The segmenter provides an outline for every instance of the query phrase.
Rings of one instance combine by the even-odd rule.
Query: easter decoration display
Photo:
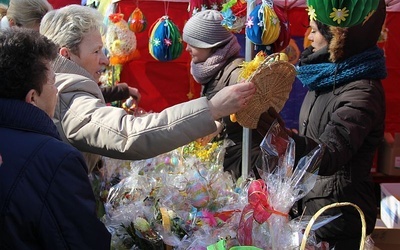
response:
[[[301,233],[308,221],[292,221],[288,216],[288,210],[294,202],[309,192],[315,183],[318,164],[322,153],[322,148],[317,148],[294,167],[294,148],[293,140],[287,136],[282,138],[279,124],[275,122],[262,143],[262,149],[270,160],[274,156],[274,163],[268,164],[274,171],[264,167],[265,171],[259,171],[261,177],[256,180],[251,178],[234,181],[231,175],[223,170],[222,162],[215,159],[224,150],[221,144],[210,145],[206,154],[200,144],[193,143],[150,159],[135,161],[128,161],[106,158],[105,164],[100,171],[104,177],[104,182],[98,182],[99,187],[109,187],[101,193],[107,198],[104,204],[105,215],[100,218],[111,234],[111,249],[174,249],[178,250],[191,249],[216,249],[225,250],[232,249],[225,244],[219,248],[211,248],[222,239],[232,239],[231,246],[253,246],[262,249],[298,249],[301,239]]]
[[[173,60],[177,58],[182,54],[183,50],[183,44],[181,36],[179,29],[170,18],[167,14],[168,10],[168,3],[164,2],[165,11],[165,15],[159,18],[154,22],[150,28],[149,33],[149,52],[151,56],[155,59],[159,61],[169,61]]]
[[[273,43],[278,39],[280,32],[281,27],[279,19],[274,9],[274,5],[272,0],[262,0],[261,4],[258,4],[251,12],[247,19],[246,23],[245,32],[247,37],[252,42],[257,45],[269,45]]]
[[[295,81],[296,71],[294,66],[288,60],[286,53],[274,53],[268,56],[266,56],[264,52],[260,51],[251,62],[244,62],[239,78],[255,83],[257,89],[256,92],[248,102],[246,107],[233,115],[231,115],[231,120],[237,122],[244,127],[248,128],[255,129],[259,120],[260,115],[270,107],[274,107],[277,112],[280,112],[289,97],[293,82]]]
[[[112,186],[107,192],[107,200],[105,206],[106,215],[101,218],[103,222],[112,234],[112,249],[137,249],[133,246],[147,246],[139,249],[165,249],[160,246],[160,238],[167,245],[173,246],[177,249],[190,249],[190,245],[206,247],[216,241],[215,237],[221,233],[225,234],[226,229],[217,226],[235,215],[238,220],[240,203],[231,176],[221,170],[223,166],[210,159],[203,161],[197,157],[203,149],[194,143],[188,152],[180,148],[150,159],[132,162],[128,167],[124,164],[125,172],[114,165],[123,164],[120,160],[108,159],[108,163],[102,171],[119,173],[120,182]],[[215,152],[210,152],[209,156],[213,157],[221,150],[221,146],[212,147]],[[225,206],[229,204],[226,211],[219,211]],[[209,239],[200,240],[205,237]]]
[[[351,27],[363,23],[369,19],[376,10],[378,6],[379,2],[378,0],[355,0],[351,1],[333,0],[307,0],[308,11],[309,13],[310,19],[319,21],[327,25],[339,27]]]

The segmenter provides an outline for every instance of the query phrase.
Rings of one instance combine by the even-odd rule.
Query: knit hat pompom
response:
[[[183,32],[183,40],[188,44],[194,47],[201,48],[210,48],[219,46],[228,43],[229,39],[230,41],[234,35],[224,27],[223,28],[222,23],[223,18],[220,12],[216,10],[204,10],[193,15],[187,22],[184,27]]]

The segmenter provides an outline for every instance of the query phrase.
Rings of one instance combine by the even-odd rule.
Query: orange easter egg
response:
[[[139,33],[145,30],[147,25],[147,21],[141,10],[138,8],[136,8],[132,13],[129,18],[128,22],[129,28],[130,30],[136,33]]]

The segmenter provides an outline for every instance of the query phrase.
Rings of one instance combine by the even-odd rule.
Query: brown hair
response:
[[[28,92],[32,89],[37,90],[40,94],[43,86],[46,82],[46,75],[48,63],[56,58],[58,51],[58,47],[48,39],[32,29],[19,28],[17,29],[6,29],[0,33],[0,98],[10,98],[23,100]]]

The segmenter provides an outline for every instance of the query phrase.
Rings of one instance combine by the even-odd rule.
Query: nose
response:
[[[109,65],[109,60],[106,55],[105,55],[103,50],[101,51],[100,64],[105,65]]]
[[[187,52],[189,52],[191,48],[189,44],[187,44],[186,49]]]

